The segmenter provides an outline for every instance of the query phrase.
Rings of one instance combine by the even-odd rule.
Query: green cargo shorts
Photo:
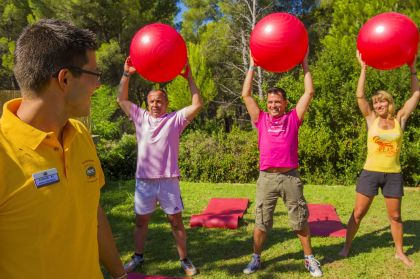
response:
[[[291,228],[296,231],[302,230],[308,222],[309,212],[303,193],[303,183],[297,170],[295,169],[285,173],[270,173],[261,171],[257,182],[256,195],[255,224],[261,231],[267,231],[271,229],[273,225],[273,214],[279,197],[281,197],[288,211],[289,221]]]

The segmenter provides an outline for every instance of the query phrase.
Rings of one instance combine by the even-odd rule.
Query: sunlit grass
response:
[[[182,195],[185,206],[184,223],[187,229],[189,256],[201,272],[196,278],[312,278],[303,266],[301,245],[288,225],[287,213],[280,199],[275,214],[274,227],[267,240],[262,257],[264,267],[255,274],[248,276],[242,274],[242,270],[249,261],[252,250],[252,234],[254,218],[255,184],[222,184],[181,182]],[[339,238],[312,237],[312,243],[316,257],[321,261],[325,278],[420,278],[420,241],[417,237],[420,233],[420,189],[406,189],[402,210],[405,233],[405,250],[416,263],[414,268],[407,268],[400,262],[394,259],[394,250],[383,198],[381,194],[377,197],[362,224],[353,245],[353,249],[349,258],[343,259],[337,255],[345,239]],[[134,246],[132,236],[134,225],[133,201],[134,181],[109,182],[103,191],[101,202],[111,223],[114,235],[123,260],[128,262]],[[145,252],[146,263],[136,271],[144,274],[183,277],[183,273],[179,266],[178,257],[169,225],[163,212],[159,209],[155,213],[151,222]],[[239,228],[235,230],[189,228],[189,219],[192,214],[196,214],[203,210],[211,197],[245,197],[250,199],[250,205]],[[311,203],[330,203],[335,207],[343,223],[346,223],[354,205],[354,187],[332,186],[318,186],[306,185],[305,190],[306,199]]]

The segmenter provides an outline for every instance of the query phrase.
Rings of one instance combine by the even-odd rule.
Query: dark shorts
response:
[[[383,196],[388,197],[401,197],[404,195],[403,188],[403,178],[401,173],[389,173],[377,172],[362,170],[357,181],[356,192],[368,196],[374,196],[378,195],[378,189],[381,188]]]

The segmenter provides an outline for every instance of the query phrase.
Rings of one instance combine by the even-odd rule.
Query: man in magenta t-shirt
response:
[[[148,111],[145,110],[128,100],[128,86],[130,77],[136,70],[131,64],[129,56],[124,63],[124,72],[119,85],[119,94],[117,100],[120,106],[135,124],[138,147],[135,200],[136,226],[134,234],[135,244],[135,252],[130,262],[124,266],[127,272],[131,272],[144,261],[143,254],[149,222],[158,202],[166,214],[171,225],[180,259],[180,264],[188,276],[196,275],[197,271],[193,264],[187,257],[186,234],[182,219],[183,204],[180,192],[179,181],[180,174],[178,164],[179,138],[185,127],[191,122],[201,109],[203,105],[202,99],[193,78],[188,63],[184,76],[188,82],[192,98],[192,104],[178,111],[167,113],[168,99],[165,90],[153,90],[148,93],[147,97]]]
[[[267,91],[267,112],[261,111],[256,101],[252,96],[252,85],[254,70],[254,60],[250,57],[250,66],[243,85],[242,96],[251,119],[258,130],[258,142],[260,153],[260,174],[257,182],[256,201],[256,218],[254,232],[253,255],[251,261],[243,271],[246,275],[257,271],[261,264],[262,247],[268,231],[273,227],[273,215],[278,197],[282,198],[288,210],[290,225],[297,235],[303,248],[305,262],[305,266],[313,277],[323,276],[319,262],[313,257],[310,239],[310,233],[307,221],[309,214],[303,192],[303,185],[298,172],[298,130],[307,111],[314,94],[312,78],[309,71],[307,53],[302,63],[304,74],[304,83],[305,91],[294,109],[287,112],[287,101],[286,92],[280,88],[273,88]]]

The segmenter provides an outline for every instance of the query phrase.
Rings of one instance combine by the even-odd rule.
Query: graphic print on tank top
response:
[[[397,147],[398,149],[398,144],[399,136],[398,134],[392,133],[393,134],[389,134],[375,135],[372,139],[374,143],[375,143],[377,148],[376,149],[377,152],[385,154],[385,156],[393,156],[398,152]]]

